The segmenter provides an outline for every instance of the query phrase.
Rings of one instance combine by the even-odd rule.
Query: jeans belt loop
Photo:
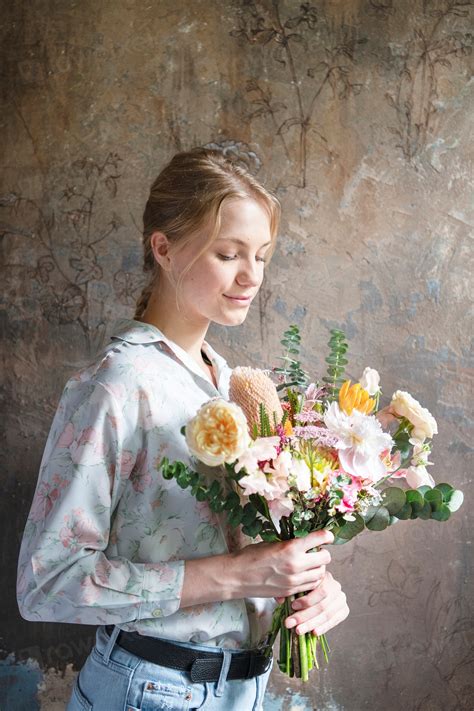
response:
[[[223,655],[221,670],[215,691],[215,696],[219,697],[223,696],[225,689],[225,685],[227,677],[231,662],[231,652],[226,649],[222,649]]]
[[[109,635],[109,639],[105,648],[103,656],[104,662],[108,664],[111,653],[116,642],[117,638],[121,631],[118,626],[113,626],[112,630],[106,628],[106,633],[110,634]]]

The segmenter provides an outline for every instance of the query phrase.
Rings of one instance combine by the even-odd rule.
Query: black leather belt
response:
[[[120,630],[116,642],[119,647],[152,663],[188,672],[193,682],[218,681],[220,676],[224,655],[220,652],[199,651],[195,649],[184,647],[169,641]],[[253,678],[266,672],[270,666],[272,658],[271,652],[265,655],[265,650],[255,650],[241,651],[229,650],[231,654],[231,661],[227,676],[229,680]],[[113,630],[113,625],[105,628],[110,637]]]

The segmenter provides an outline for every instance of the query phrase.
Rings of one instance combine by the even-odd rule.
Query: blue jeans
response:
[[[96,644],[86,661],[77,678],[66,711],[193,711],[261,711],[266,687],[271,668],[263,675],[244,680],[226,680],[232,651],[219,648],[183,643],[185,647],[224,653],[220,679],[216,682],[193,683],[188,673],[148,662],[120,648],[115,643],[119,628],[115,627],[111,637],[107,635],[104,627],[99,627],[96,636]]]

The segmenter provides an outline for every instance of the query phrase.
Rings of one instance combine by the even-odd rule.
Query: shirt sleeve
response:
[[[17,598],[21,615],[27,620],[66,622],[86,624],[116,624],[173,614],[179,608],[184,577],[184,560],[157,563],[135,563],[124,557],[106,555],[113,513],[124,490],[140,451],[142,434],[137,426],[138,410],[137,398],[124,400],[115,397],[108,386],[90,380],[86,382],[71,379],[64,389],[47,440],[40,468],[37,486],[23,536],[18,563]]]

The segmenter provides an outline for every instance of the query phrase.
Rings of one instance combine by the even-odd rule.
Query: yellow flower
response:
[[[341,387],[339,393],[339,408],[349,416],[355,408],[356,409],[363,414],[369,415],[375,405],[375,400],[370,397],[368,392],[358,383],[351,386],[351,381],[347,379]]]
[[[283,412],[275,385],[271,379],[261,370],[248,367],[238,367],[233,370],[230,380],[229,399],[238,404],[244,412],[248,422],[250,432],[252,432],[254,423],[259,427],[260,420],[259,413],[260,402],[264,405],[270,420],[270,424],[273,429],[275,417],[277,423],[281,423]]]
[[[210,466],[217,466],[227,463],[232,463],[246,450],[250,443],[247,420],[243,411],[238,405],[216,398],[204,404],[193,419],[186,425],[186,442],[191,453],[204,463]]]

